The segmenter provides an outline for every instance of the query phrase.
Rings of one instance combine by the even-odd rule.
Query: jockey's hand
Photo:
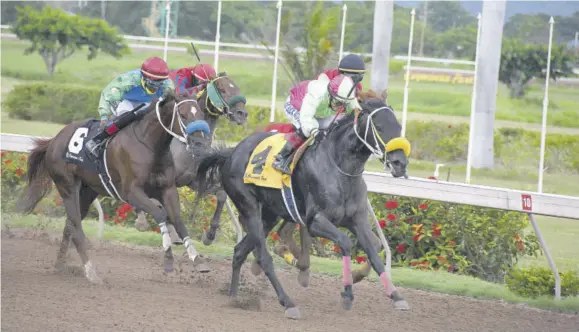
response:
[[[312,134],[314,137],[314,141],[315,143],[319,143],[324,139],[326,135],[326,131],[322,129],[316,129],[314,133]]]
[[[109,122],[109,120],[101,120],[99,128],[101,129],[101,130],[105,128],[106,124],[110,123]]]

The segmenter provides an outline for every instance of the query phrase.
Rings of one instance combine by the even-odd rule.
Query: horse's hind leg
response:
[[[312,244],[312,240],[305,226],[300,227],[301,250],[297,245],[293,236],[293,233],[295,229],[295,224],[284,220],[278,232],[282,241],[285,245],[279,245],[274,248],[274,252],[281,257],[289,264],[298,268],[300,271],[298,275],[298,281],[302,287],[308,287],[309,283],[310,273],[309,269],[310,265],[310,253],[309,251]]]
[[[352,273],[353,283],[357,283],[364,279],[364,278],[368,277],[372,268],[371,264],[369,262],[365,262],[361,264],[359,268],[353,270]],[[382,245],[379,238],[372,231],[371,235],[372,245],[377,251],[379,251]]]
[[[64,229],[61,243],[57,257],[56,263],[55,265],[56,269],[60,269],[64,267],[66,259],[66,255],[70,244],[71,236],[71,229],[68,225],[68,217]],[[80,207],[81,221],[85,218],[87,214],[91,204],[98,195],[94,190],[87,186],[82,186],[80,190]]]
[[[76,179],[71,187],[57,186],[67,213],[67,224],[65,227],[65,234],[67,227],[70,231],[70,234],[66,236],[72,236],[72,240],[83,263],[86,277],[93,283],[100,283],[102,282],[97,275],[93,265],[88,256],[84,232],[82,228],[82,219],[80,195],[81,187],[81,181]],[[83,203],[86,199],[86,204],[90,206],[95,197],[83,196]],[[65,242],[69,242],[63,235],[63,242],[61,245],[61,251]]]
[[[221,215],[224,208],[225,203],[227,199],[227,195],[225,191],[220,190],[216,193],[217,203],[216,208],[209,230],[206,232],[204,232],[202,240],[203,244],[207,246],[211,244],[215,240],[216,232],[219,227]]]

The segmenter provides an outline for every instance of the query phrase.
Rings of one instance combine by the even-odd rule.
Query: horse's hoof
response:
[[[197,272],[204,273],[210,272],[211,270],[209,266],[207,264],[203,263],[200,263],[196,265],[196,268]]]
[[[342,305],[345,310],[349,310],[352,308],[354,300],[353,295],[348,295],[344,292],[341,292],[341,301]]]
[[[262,268],[261,268],[256,260],[254,260],[251,265],[251,273],[255,276],[259,276],[262,272]]]
[[[208,232],[204,231],[202,237],[202,243],[206,246],[208,246],[212,244],[213,240],[214,239],[209,239],[207,235],[207,233]]]
[[[291,308],[287,308],[285,311],[285,317],[289,319],[299,320],[301,317],[299,310],[297,307],[293,307]]]
[[[404,300],[400,300],[393,303],[394,309],[399,310],[404,310],[402,311],[410,310],[408,303]]]
[[[297,278],[298,281],[301,286],[305,288],[309,286],[310,272],[310,270],[308,269],[304,271],[299,271]]]
[[[165,263],[164,266],[164,272],[168,273],[172,273],[174,270],[174,264],[172,263]]]
[[[90,282],[94,284],[102,284],[102,280],[100,279],[96,273],[95,269],[90,261],[88,261],[85,265],[85,275]]]
[[[145,217],[143,212],[140,212],[138,215],[137,219],[135,221],[135,228],[140,231],[143,232],[147,231],[149,228],[149,224]]]

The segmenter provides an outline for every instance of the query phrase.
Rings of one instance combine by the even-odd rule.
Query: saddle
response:
[[[66,163],[74,164],[86,170],[98,174],[102,184],[112,198],[122,200],[116,188],[113,184],[107,167],[106,152],[108,145],[112,136],[106,138],[101,142],[97,148],[97,157],[91,154],[85,147],[85,140],[95,136],[100,131],[100,120],[90,118],[87,122],[77,128],[73,134],[62,156]]]

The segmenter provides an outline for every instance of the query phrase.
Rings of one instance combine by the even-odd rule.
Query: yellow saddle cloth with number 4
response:
[[[261,142],[254,150],[251,155],[244,176],[244,183],[258,185],[256,186],[278,189],[282,189],[283,183],[289,184],[291,175],[285,174],[276,169],[272,165],[276,156],[282,149],[286,142],[284,133],[279,133],[268,137]],[[303,153],[310,144],[309,140],[295,151],[292,157],[292,162],[289,168],[292,172]]]

